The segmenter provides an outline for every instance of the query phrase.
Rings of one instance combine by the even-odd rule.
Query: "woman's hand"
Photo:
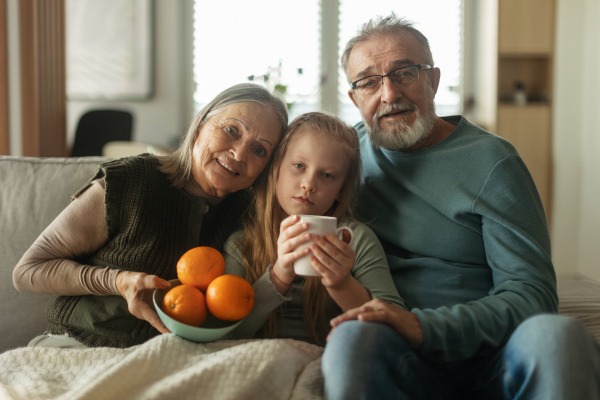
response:
[[[300,250],[296,250],[298,246],[311,240],[311,233],[304,233],[308,228],[308,223],[298,223],[300,220],[299,216],[293,215],[281,221],[280,230],[280,234],[277,243],[277,248],[278,258],[273,268],[273,271],[278,279],[287,285],[287,282],[291,283],[293,279],[296,275],[293,268],[293,262],[311,252],[310,248]]]
[[[161,333],[170,333],[170,331],[161,321],[152,304],[152,295],[154,289],[164,289],[169,287],[170,283],[162,279],[155,275],[148,275],[144,273],[129,271],[121,271],[117,276],[116,283],[117,289],[127,302],[129,312],[137,318],[147,321]]]
[[[323,237],[315,235],[313,244],[311,248],[313,255],[310,259],[311,264],[321,276],[321,281],[327,289],[341,289],[351,277],[350,273],[354,265],[356,257],[355,253],[348,243],[331,234],[327,233]],[[345,230],[343,234],[348,234]]]
[[[349,310],[330,321],[331,326],[335,329],[340,324],[349,320],[354,320],[384,323],[392,328],[401,335],[412,348],[419,349],[423,344],[423,332],[419,320],[415,314],[383,301],[379,299],[373,299],[360,307]],[[329,334],[328,339],[333,330]]]

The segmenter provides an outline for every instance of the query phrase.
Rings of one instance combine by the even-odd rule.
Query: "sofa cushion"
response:
[[[600,344],[600,284],[594,281],[585,278],[565,277],[560,277],[557,281],[557,287],[559,298],[559,314],[573,317],[579,319],[587,328],[594,337]]]
[[[9,156],[0,156],[0,239],[0,291],[1,295],[0,304],[0,352],[25,345],[34,337],[44,332],[47,324],[45,313],[46,304],[54,296],[43,294],[18,292],[14,287],[12,281],[12,271],[24,253],[40,234],[50,223],[70,202],[70,197],[86,183],[96,172],[100,163],[109,159],[98,157],[74,158],[33,158]]]

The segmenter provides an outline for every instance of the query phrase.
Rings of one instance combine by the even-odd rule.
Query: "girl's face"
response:
[[[276,196],[283,210],[288,216],[293,214],[324,215],[339,197],[340,191],[345,180],[350,162],[348,155],[348,145],[343,141],[329,137],[311,129],[301,127],[289,144],[280,166],[276,192]]]

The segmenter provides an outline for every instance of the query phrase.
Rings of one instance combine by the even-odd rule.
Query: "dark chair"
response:
[[[87,112],[81,116],[76,129],[71,155],[72,157],[93,156],[98,156],[102,155],[102,148],[106,143],[114,141],[130,141],[132,136],[133,118],[132,114],[126,111],[108,110],[93,110]]]

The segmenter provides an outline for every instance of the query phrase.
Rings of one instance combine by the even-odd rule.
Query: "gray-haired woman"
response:
[[[167,280],[176,278],[176,262],[188,250],[197,246],[211,246],[221,251],[225,240],[237,228],[240,217],[248,202],[246,190],[261,176],[286,128],[288,116],[285,104],[258,85],[240,84],[223,91],[196,116],[180,149],[167,156],[159,157],[148,154],[116,160],[102,164],[96,176],[75,195],[73,201],[40,236],[22,258],[13,273],[14,286],[19,290],[60,295],[46,310],[50,324],[46,334],[33,339],[29,346],[66,347],[100,346],[126,347],[142,343],[161,332],[168,332],[151,305],[152,289],[169,287]]]

